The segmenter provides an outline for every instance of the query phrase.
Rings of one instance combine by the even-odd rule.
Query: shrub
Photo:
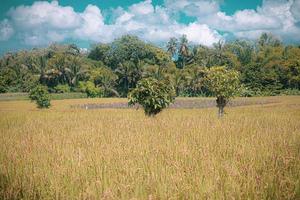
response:
[[[37,86],[33,88],[30,92],[29,96],[32,101],[35,101],[39,109],[40,108],[49,108],[51,104],[50,103],[50,96],[46,86],[38,85]]]
[[[66,84],[64,85],[58,84],[60,85],[58,85],[54,88],[56,93],[66,93],[70,92],[70,86]]]
[[[103,92],[101,88],[96,87],[94,83],[90,81],[86,82],[86,84],[85,91],[87,95],[87,97],[93,98],[97,97],[101,97],[103,96]]]
[[[153,78],[145,78],[147,79],[143,79],[137,83],[137,87],[133,90],[130,92],[128,96],[129,100],[128,104],[131,106],[136,104],[140,104],[144,109],[145,114],[148,116],[154,116],[170,105],[173,102],[175,98],[175,91],[172,85],[166,81],[159,81]]]
[[[78,90],[81,92],[85,92],[86,93],[88,98],[104,97],[103,96],[103,89],[99,87],[96,87],[94,83],[95,82],[89,81],[85,82],[79,82],[78,86]]]
[[[79,81],[77,89],[78,92],[86,93],[86,82],[80,81]]]
[[[243,97],[254,97],[256,94],[256,92],[243,85],[241,85],[241,88],[240,88],[238,96]]]
[[[287,89],[285,90],[281,90],[280,93],[282,95],[300,95],[300,90],[294,89]]]

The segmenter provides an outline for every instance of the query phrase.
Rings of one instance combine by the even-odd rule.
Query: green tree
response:
[[[188,56],[189,56],[189,53],[188,40],[186,35],[182,35],[181,39],[180,37],[179,48],[179,52],[178,50],[179,56],[178,61],[180,64],[180,68],[184,68],[186,64]]]
[[[77,56],[68,56],[67,59],[65,71],[66,71],[68,79],[68,84],[73,87],[77,86],[77,85],[79,81],[84,79],[85,78],[88,71],[87,67],[84,67],[81,57]]]
[[[96,87],[98,87],[102,88],[104,95],[104,97],[113,96],[120,96],[119,94],[114,87],[115,87],[118,76],[110,69],[106,67],[102,67],[98,68],[91,70],[91,81],[93,81]]]
[[[172,39],[171,37],[167,44],[167,52],[172,56],[170,57],[174,57],[177,52],[177,46],[178,40],[176,38],[172,37]]]
[[[51,106],[50,101],[50,96],[48,92],[47,87],[42,85],[37,85],[37,86],[33,88],[30,92],[29,96],[32,101],[35,101],[39,109],[40,108],[49,108]]]
[[[160,81],[153,78],[145,78],[138,82],[137,87],[129,93],[128,97],[129,101],[129,105],[131,105],[140,104],[144,109],[145,114],[148,116],[154,116],[170,105],[174,100],[175,98],[175,93],[174,89],[171,84],[165,81]]]
[[[218,113],[219,117],[222,117],[224,113],[224,108],[230,99],[234,97],[237,93],[240,87],[239,78],[239,74],[237,71],[233,70],[229,70],[224,67],[213,67],[209,69],[208,69],[206,73],[205,82],[206,85],[212,94],[212,95],[216,96],[216,100],[217,106],[219,109]]]
[[[119,88],[123,97],[127,95],[129,90],[136,87],[137,82],[142,78],[142,68],[139,63],[139,65],[137,65],[130,61],[125,62],[121,63],[120,63],[119,67],[115,70],[115,72],[118,76],[118,80]]]
[[[205,91],[204,85],[203,81],[204,81],[205,72],[205,68],[201,67],[194,66],[190,66],[185,68],[184,70],[185,78],[184,95],[187,96],[196,96],[203,95]]]
[[[98,44],[93,47],[88,56],[88,58],[99,61],[101,61],[106,65],[110,64],[109,63],[110,59],[111,46],[108,44]]]
[[[262,33],[260,37],[257,42],[258,47],[261,49],[261,48],[265,48],[267,46],[277,47],[281,45],[282,45],[282,43],[277,37],[270,33]]]

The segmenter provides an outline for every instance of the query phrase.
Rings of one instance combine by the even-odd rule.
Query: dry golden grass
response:
[[[300,96],[296,97],[273,97],[269,99],[279,101],[273,104],[226,108],[228,114],[222,119],[217,119],[216,108],[202,109],[167,109],[153,119],[145,117],[142,110],[124,109],[113,109],[93,110],[71,109],[70,105],[99,102],[127,101],[124,99],[86,99],[53,101],[53,107],[48,110],[38,110],[33,103],[25,101],[0,102],[0,199],[300,199]]]

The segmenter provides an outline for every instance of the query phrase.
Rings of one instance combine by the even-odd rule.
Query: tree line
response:
[[[126,97],[137,85],[139,81],[145,78],[152,78],[156,80],[166,80],[174,87],[176,96],[211,96],[214,92],[204,84],[206,71],[215,66],[223,66],[229,70],[234,70],[238,72],[241,85],[239,96],[277,95],[282,93],[289,94],[299,94],[300,84],[300,47],[293,45],[285,45],[275,36],[264,32],[257,41],[237,40],[230,42],[219,41],[211,47],[190,44],[185,34],[179,38],[171,38],[163,48],[145,42],[134,36],[126,35],[107,44],[94,44],[89,52],[83,52],[75,45],[65,45],[53,44],[46,48],[36,48],[31,50],[8,53],[0,58],[0,92],[28,92],[38,84],[46,86],[48,91],[53,93],[72,92],[86,92],[89,97]]]

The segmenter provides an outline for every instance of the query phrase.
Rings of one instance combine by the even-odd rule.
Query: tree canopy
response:
[[[300,87],[300,50],[299,46],[284,45],[276,36],[264,32],[257,41],[238,40],[230,42],[220,41],[210,47],[191,44],[185,35],[179,38],[170,38],[163,48],[143,41],[136,36],[126,35],[110,43],[93,45],[89,52],[82,51],[75,45],[65,45],[53,44],[46,48],[38,48],[5,54],[0,59],[0,92],[29,92],[36,84],[47,85],[49,92],[58,92],[71,91],[76,92],[83,91],[84,85],[94,86],[96,91],[100,91],[102,97],[119,96],[126,97],[131,90],[135,88],[140,80],[151,77],[160,80],[168,80],[175,89],[177,96],[212,96],[213,94],[204,83],[205,71],[216,66],[223,66],[227,70],[236,70],[240,74],[239,78],[244,90],[238,95],[275,95],[283,93],[299,93]]]

